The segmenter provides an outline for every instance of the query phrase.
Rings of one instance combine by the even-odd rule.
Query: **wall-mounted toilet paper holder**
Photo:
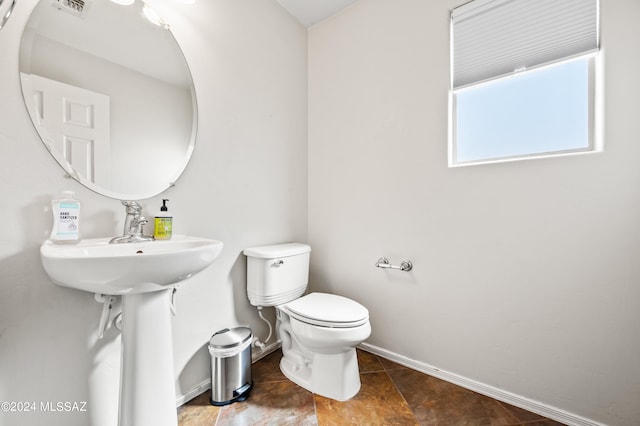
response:
[[[412,270],[413,266],[412,262],[408,260],[403,260],[400,265],[392,265],[387,258],[381,256],[376,263],[375,266],[379,268],[392,269],[402,270],[407,272]]]

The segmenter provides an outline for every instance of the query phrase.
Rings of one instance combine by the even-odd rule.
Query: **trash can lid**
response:
[[[230,329],[226,328],[215,332],[210,340],[209,344],[210,348],[219,349],[227,349],[242,345],[245,342],[251,338],[251,329],[247,327],[238,327]]]

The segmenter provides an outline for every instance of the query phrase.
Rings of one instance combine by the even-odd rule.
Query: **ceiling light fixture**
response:
[[[134,0],[110,0],[114,3],[121,5],[131,5],[136,1]]]

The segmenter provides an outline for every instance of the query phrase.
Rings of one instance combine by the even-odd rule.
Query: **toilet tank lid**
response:
[[[293,256],[311,252],[311,249],[309,245],[298,243],[287,243],[283,244],[279,244],[248,248],[243,251],[244,255],[250,257],[272,259]]]

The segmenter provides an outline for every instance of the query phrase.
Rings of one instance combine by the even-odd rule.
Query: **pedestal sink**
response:
[[[118,244],[108,244],[109,238],[83,240],[73,245],[58,245],[46,240],[41,247],[41,257],[44,268],[54,283],[62,286],[99,294],[122,296],[122,356],[120,390],[119,426],[177,426],[176,416],[170,305],[170,296],[174,285],[207,268],[222,251],[223,242],[189,236],[174,236],[171,240]]]

